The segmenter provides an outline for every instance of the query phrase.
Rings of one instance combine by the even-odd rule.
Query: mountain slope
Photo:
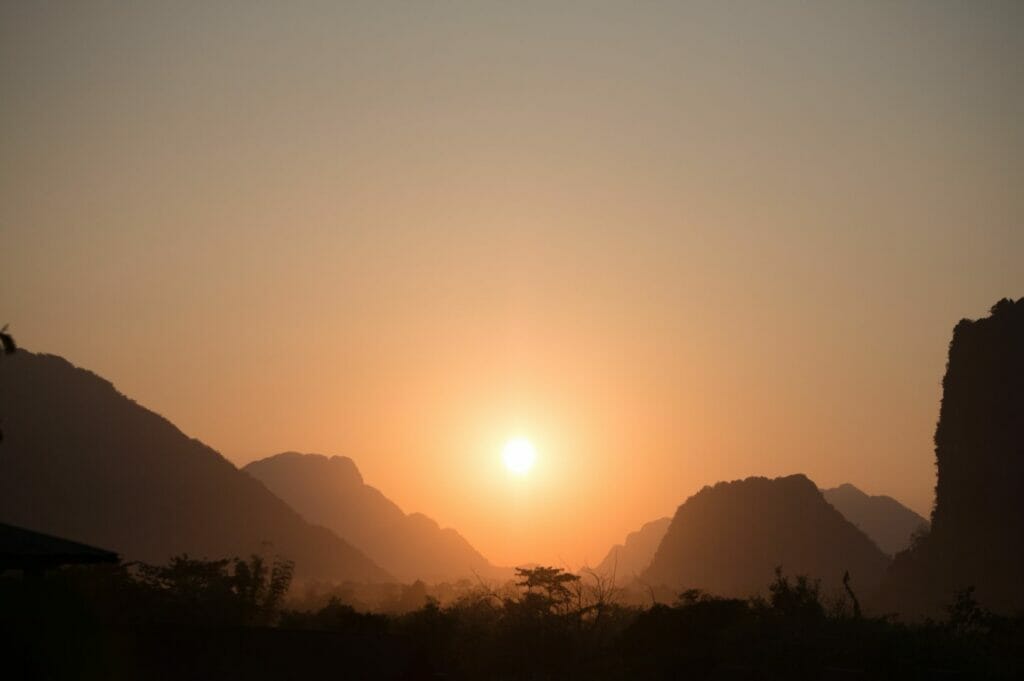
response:
[[[496,569],[460,535],[450,528],[442,529],[432,519],[417,513],[407,515],[395,504],[374,487],[365,484],[354,462],[346,457],[288,452],[247,464],[243,470],[258,479],[310,521],[322,524],[353,543],[393,574],[404,580],[444,581],[467,577],[497,575]]]
[[[658,547],[667,531],[672,519],[667,516],[646,523],[638,530],[628,534],[623,544],[618,544],[612,547],[595,570],[600,574],[609,576],[615,574],[617,581],[627,580],[642,573],[651,563]]]
[[[335,580],[386,581],[390,576],[362,553],[326,529],[309,524],[281,500],[203,443],[189,438],[168,421],[120,394],[109,382],[56,356],[21,351],[0,361],[0,413],[4,418],[5,438],[0,447],[0,520],[117,551],[126,559],[160,563],[181,552],[212,558],[246,554],[267,549],[296,561],[296,575]]]
[[[863,531],[886,553],[893,555],[907,548],[911,542],[912,535],[922,528],[928,528],[927,520],[891,497],[883,495],[869,495],[851,484],[846,483],[835,488],[823,489],[822,493],[826,500],[838,510],[851,522]]]
[[[845,570],[850,571],[855,589],[871,589],[877,584],[889,560],[873,542],[826,501],[814,484],[802,474],[772,479],[754,477],[704,488],[678,508],[650,566],[642,576],[647,583],[678,588],[698,588],[725,596],[745,596],[766,590],[778,565],[788,574],[804,574],[821,579],[825,588],[839,588]]]
[[[977,600],[987,608],[1006,613],[1024,610],[1024,544],[1020,541],[1024,535],[1024,297],[1015,302],[1005,298],[994,306],[989,317],[973,321],[964,319],[956,325],[950,346],[935,440],[937,472],[936,499],[930,532],[911,548],[897,556],[882,588],[882,600],[886,606],[908,615],[941,614],[945,604],[952,602],[956,591],[973,586]]]

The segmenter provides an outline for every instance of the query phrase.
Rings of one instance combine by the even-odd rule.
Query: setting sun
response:
[[[0,667],[45,678],[211,678],[239,668],[249,681],[320,677],[494,679],[741,677],[1024,677],[1024,137],[1024,0],[546,2],[238,2],[0,2],[0,518]]]
[[[523,475],[529,472],[532,468],[536,459],[536,449],[530,441],[520,437],[509,440],[505,445],[503,449],[503,458],[506,468],[511,472],[518,475]]]

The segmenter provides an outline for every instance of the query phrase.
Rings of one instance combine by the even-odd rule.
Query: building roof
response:
[[[45,570],[65,565],[80,564],[115,563],[119,560],[118,554],[88,545],[64,539],[7,524],[0,523],[0,569]]]

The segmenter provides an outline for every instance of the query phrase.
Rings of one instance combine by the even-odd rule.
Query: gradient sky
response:
[[[112,380],[118,388],[240,464],[287,449],[350,455],[368,480],[401,505],[455,527],[494,562],[597,563],[613,542],[717,480],[804,472],[823,487],[847,481],[929,513],[934,482],[932,441],[948,340],[958,318],[982,316],[998,298],[1024,296],[1024,2],[681,3],[429,2],[98,2],[0,3],[0,317],[25,347],[61,355]],[[501,443],[517,433],[534,439],[540,459],[530,476],[512,480],[500,466]]]

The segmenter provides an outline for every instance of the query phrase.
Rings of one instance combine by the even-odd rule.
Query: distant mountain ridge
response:
[[[802,574],[821,579],[825,588],[838,589],[845,571],[850,571],[854,587],[863,591],[874,589],[890,560],[866,534],[851,523],[825,499],[814,483],[801,474],[773,479],[754,477],[705,487],[678,508],[649,568],[642,575],[643,580],[653,585],[664,585],[675,588],[700,588],[719,595],[743,597],[764,591],[780,565],[787,574]]]
[[[820,490],[826,499],[847,519],[863,531],[885,552],[891,556],[907,548],[916,532],[927,531],[929,524],[927,520],[891,497],[883,495],[868,495],[850,483],[845,483],[837,487]],[[638,530],[628,534],[624,544],[615,544],[595,570],[606,577],[615,574],[618,581],[628,580],[633,576],[641,574],[650,564],[658,547],[669,527],[672,518],[665,517],[646,523]]]
[[[365,483],[355,463],[349,457],[287,452],[249,463],[242,470],[259,480],[311,522],[322,524],[358,547],[391,573],[403,580],[448,581],[465,578],[496,576],[505,572],[493,566],[455,530],[441,527],[433,520],[420,513],[405,514],[400,507],[375,488]]]
[[[883,495],[869,495],[848,482],[837,487],[821,490],[826,500],[842,513],[845,517],[871,537],[882,550],[891,556],[909,547],[914,533],[929,527],[929,521],[891,497]]]
[[[323,527],[311,525],[262,484],[243,473],[210,447],[185,435],[169,421],[120,394],[110,382],[59,357],[22,351],[4,358],[0,371],[0,412],[4,419],[4,441],[0,448],[0,521],[103,547],[120,553],[125,559],[162,563],[174,554],[187,553],[197,557],[219,558],[267,551],[294,560],[297,576],[336,581],[384,582],[394,579],[364,554]]]
[[[672,518],[664,517],[646,523],[638,530],[628,534],[623,544],[615,544],[595,569],[600,574],[606,576],[615,576],[617,582],[627,581],[643,572],[650,565],[655,553],[671,523]]]

